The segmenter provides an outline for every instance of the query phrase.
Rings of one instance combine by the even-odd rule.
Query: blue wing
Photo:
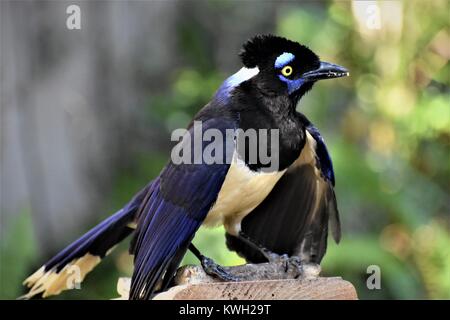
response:
[[[335,179],[333,167],[331,159],[323,138],[317,128],[311,123],[310,123],[305,127],[311,135],[312,135],[316,142],[316,152],[318,163],[317,161],[318,168],[327,180],[331,182],[334,187],[335,183]]]
[[[165,289],[171,279],[196,231],[202,223],[212,205],[215,201],[228,171],[229,165],[225,160],[220,164],[175,164],[171,162],[167,165],[155,182],[157,188],[143,203],[139,216],[138,227],[132,248],[135,255],[135,267],[132,279],[130,294],[130,299],[149,299],[156,289]],[[225,129],[235,129],[235,122],[222,118],[215,118],[203,122],[203,131],[213,128],[218,130],[225,134]],[[224,158],[231,151],[224,148]],[[201,149],[207,144],[204,141]],[[188,131],[192,134],[193,128]]]

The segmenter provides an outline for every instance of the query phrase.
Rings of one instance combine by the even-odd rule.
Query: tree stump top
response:
[[[200,266],[187,265],[179,268],[174,280],[175,286],[155,296],[154,300],[309,300],[313,299],[332,300],[357,300],[357,292],[351,283],[339,277],[319,277],[320,266],[313,264],[302,264],[300,269],[296,268],[290,268],[286,271],[286,264],[282,262],[276,263],[249,264],[224,268],[238,276],[243,281],[233,282],[222,282],[206,274]],[[129,278],[119,278],[117,289],[122,299],[127,299],[131,282]]]
[[[174,287],[165,292],[159,294],[153,299],[160,300],[309,300],[313,299],[330,300],[356,300],[357,296],[356,291],[352,284],[339,277],[333,277],[327,278],[319,277],[308,279],[291,279],[273,280],[253,281],[231,282],[221,283],[217,282],[213,283],[204,283],[180,285]]]

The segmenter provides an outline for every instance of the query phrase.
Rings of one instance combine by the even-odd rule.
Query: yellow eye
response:
[[[285,66],[281,71],[282,75],[287,77],[291,75],[293,72],[293,68],[290,66]]]

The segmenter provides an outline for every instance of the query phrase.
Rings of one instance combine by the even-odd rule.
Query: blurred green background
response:
[[[148,181],[157,175],[167,160],[170,149],[170,133],[172,129],[186,126],[190,119],[211,97],[222,81],[240,67],[237,52],[240,44],[253,34],[271,32],[306,44],[325,60],[348,67],[351,77],[319,83],[297,106],[321,131],[329,147],[335,167],[337,196],[343,227],[343,241],[337,246],[330,238],[328,251],[322,264],[324,276],[341,276],[354,284],[361,299],[450,299],[450,81],[450,10],[448,1],[365,1],[281,2],[273,3],[245,2],[246,7],[254,6],[256,11],[239,9],[245,3],[235,1],[191,1],[189,5],[171,2],[173,6],[181,6],[185,14],[183,19],[173,19],[173,32],[170,40],[176,49],[176,60],[157,76],[161,81],[140,100],[139,122],[132,125],[152,128],[156,133],[150,141],[127,150],[126,161],[115,166],[96,212],[49,250],[36,239],[32,206],[25,205],[9,219],[2,237],[1,275],[0,298],[15,298],[24,292],[20,282],[49,257],[91,226],[119,208]],[[82,289],[63,293],[55,299],[105,299],[116,297],[117,277],[131,275],[132,263],[124,243],[82,282]],[[194,242],[206,255],[225,265],[241,264],[243,260],[225,249],[223,228],[198,231]],[[381,270],[381,290],[369,290],[366,285],[369,265],[378,265]],[[221,33],[234,33],[233,46],[217,49]],[[244,29],[238,26],[251,23],[251,14],[264,14],[264,22],[255,27]],[[225,20],[228,13],[234,27],[215,30],[215,18]],[[189,252],[183,263],[198,263]],[[231,66],[222,66],[219,61],[226,55]],[[152,10],[153,2],[148,2],[148,10]]]

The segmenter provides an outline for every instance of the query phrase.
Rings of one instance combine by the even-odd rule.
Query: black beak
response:
[[[349,76],[349,71],[345,68],[341,66],[333,64],[326,62],[321,62],[319,68],[305,73],[302,76],[303,79],[307,81],[315,81],[323,79],[337,78],[342,77]]]

